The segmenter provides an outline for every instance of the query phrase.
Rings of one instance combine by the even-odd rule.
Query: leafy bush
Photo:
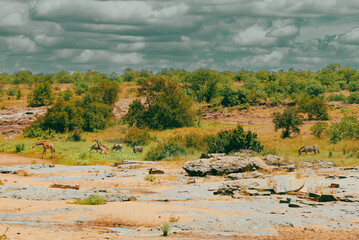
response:
[[[161,130],[181,127],[193,125],[195,116],[192,107],[192,101],[183,92],[178,83],[160,78],[151,78],[151,79],[143,81],[139,90],[140,96],[146,97],[146,101],[143,105],[140,100],[134,100],[130,105],[130,109],[127,115],[122,119],[131,126],[136,126],[140,128],[145,128]]]
[[[22,152],[25,148],[25,144],[16,144],[15,148],[17,153]]]
[[[28,101],[30,107],[35,107],[46,106],[52,104],[53,100],[53,97],[51,87],[51,83],[49,82],[40,83],[40,84],[34,88]]]
[[[202,149],[206,149],[207,147],[207,145],[206,136],[205,136],[201,134],[195,133],[191,133],[186,135],[185,134],[184,139],[185,147],[187,148]]]
[[[161,228],[163,235],[163,236],[167,236],[171,228],[171,225],[168,223],[164,223],[161,227]]]
[[[158,160],[171,159],[186,154],[186,150],[182,145],[179,140],[179,138],[174,138],[159,144],[148,151],[145,157],[145,160],[148,160],[153,161]]]
[[[147,145],[150,141],[150,135],[148,131],[144,129],[132,128],[126,134],[124,138],[124,142],[129,145],[133,147],[134,146],[138,146]]]
[[[247,149],[259,152],[263,150],[263,146],[257,139],[257,135],[249,131],[247,132],[244,131],[242,126],[238,125],[236,128],[229,130],[225,130],[218,133],[217,135],[208,137],[207,139],[208,145],[208,153],[228,153],[241,150],[243,149]]]
[[[66,91],[60,93],[59,96],[59,100],[61,100],[68,101],[72,99],[74,94],[72,90],[69,89],[65,90]]]
[[[98,195],[93,195],[89,197],[84,199],[77,199],[74,203],[74,204],[81,205],[97,205],[106,204],[107,202],[107,200],[102,197]]]
[[[317,97],[321,94],[325,92],[325,87],[324,87],[319,83],[315,84],[313,84],[308,86],[307,89],[306,88],[308,94],[313,97]]]
[[[21,99],[18,97],[20,94],[20,97],[22,96],[21,88],[19,87],[12,87],[14,88],[9,88],[6,92],[8,96],[14,96],[16,95],[18,99]]]
[[[345,101],[346,99],[345,95],[341,94],[330,94],[327,98],[328,101]]]
[[[291,133],[297,133],[301,132],[300,131],[299,125],[300,127],[303,123],[303,119],[299,114],[297,109],[291,108],[286,110],[282,113],[282,114],[278,112],[273,113],[273,118],[274,116],[273,122],[275,126],[275,131],[282,129],[282,133],[281,137],[284,138],[290,137]]]
[[[311,132],[311,134],[317,137],[317,138],[321,138],[323,132],[327,129],[328,125],[326,122],[318,122],[316,123],[310,128]]]
[[[357,93],[352,93],[347,97],[346,102],[346,103],[353,104],[359,104],[359,94]]]
[[[332,143],[337,143],[342,140],[345,139],[359,139],[359,122],[355,116],[344,116],[339,123],[333,123],[327,131],[327,135],[329,136],[329,141]]]
[[[223,98],[222,99],[221,104],[226,107],[234,106],[245,103],[247,102],[247,98],[245,94],[239,88],[237,91],[229,87],[225,87],[222,91],[221,95],[222,95]]]
[[[68,141],[72,141],[76,142],[84,140],[83,139],[81,135],[81,130],[79,129],[77,127],[67,139]]]

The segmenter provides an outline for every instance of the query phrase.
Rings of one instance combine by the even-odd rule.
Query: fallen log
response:
[[[55,188],[68,189],[72,189],[79,190],[80,185],[71,185],[57,184],[53,184],[49,187],[51,188]]]

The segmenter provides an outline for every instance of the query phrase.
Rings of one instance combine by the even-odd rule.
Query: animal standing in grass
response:
[[[42,159],[43,158],[45,154],[45,158],[46,156],[46,150],[49,149],[50,149],[51,153],[51,157],[54,157],[55,151],[55,149],[53,143],[48,142],[44,141],[41,142],[38,142],[33,145],[32,148],[37,147],[35,146],[42,145],[43,147]]]
[[[114,147],[113,145],[112,150],[117,150],[122,151],[123,147],[123,145],[121,144],[114,144]]]
[[[304,151],[307,155],[308,152],[314,152],[314,154],[319,154],[319,149],[317,145],[312,145],[310,146],[303,146],[303,147],[299,149],[299,157]]]
[[[102,145],[104,144],[100,144],[102,143],[96,138],[92,141],[96,141],[97,144],[101,151],[100,153],[103,154],[108,154],[108,153],[107,149]]]
[[[133,149],[134,154],[135,153],[139,152],[142,153],[143,151],[143,147],[141,146],[134,146]]]
[[[101,151],[101,150],[97,143],[95,144],[89,148],[89,150],[90,152],[94,150],[97,151],[95,152]],[[107,146],[104,144],[102,144],[103,147],[107,149]]]

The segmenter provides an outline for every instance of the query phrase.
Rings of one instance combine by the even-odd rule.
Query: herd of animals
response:
[[[94,145],[89,148],[89,152],[95,150],[97,153],[99,150],[101,154],[108,154],[108,149],[106,145],[101,143],[96,137],[93,141],[96,142]],[[55,151],[54,144],[49,142],[43,141],[34,144],[32,147],[33,148],[39,145],[43,145],[43,149],[42,158],[45,156],[46,158],[46,149],[50,149],[51,153],[51,157],[53,157],[55,153]],[[299,156],[303,153],[313,152],[315,154],[319,154],[319,149],[317,145],[312,145],[310,146],[303,146],[303,147],[299,149]],[[124,145],[120,144],[114,144],[111,150],[123,151],[122,150]],[[139,152],[143,152],[143,147],[141,146],[134,146],[133,148],[133,152],[135,153]]]
[[[40,145],[44,147],[43,148],[42,159],[45,155],[46,158],[46,151],[48,148],[51,152],[51,157],[54,157],[55,151],[55,149],[54,144],[46,141],[42,141],[34,144],[33,144],[32,148],[33,148]],[[96,142],[94,145],[89,148],[89,150],[90,152],[94,150],[97,152],[100,151],[101,154],[108,154],[108,149],[106,145],[101,143],[96,137],[93,141]],[[123,147],[123,145],[121,144],[114,144],[114,145],[111,150],[113,150],[122,151]],[[139,153],[143,152],[143,147],[141,146],[134,146],[133,148],[133,152],[135,153],[139,152]]]

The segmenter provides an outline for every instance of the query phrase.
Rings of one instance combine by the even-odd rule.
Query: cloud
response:
[[[282,50],[276,50],[272,52],[267,54],[251,56],[245,57],[241,59],[235,59],[231,61],[227,61],[227,64],[238,68],[244,68],[252,70],[255,69],[264,69],[269,70],[275,68],[280,68],[282,61],[283,60],[285,56],[285,52]]]
[[[347,32],[344,34],[339,35],[338,38],[340,42],[346,44],[359,45],[359,27],[355,27],[357,28],[353,28],[351,31]]]
[[[10,51],[17,52],[19,53],[24,52],[35,52],[36,50],[36,45],[33,41],[26,37],[22,36],[14,36],[16,37],[11,37],[5,38],[5,40]]]
[[[108,62],[124,64],[138,64],[142,62],[143,62],[143,55],[138,53],[132,52],[134,53],[115,53],[107,51],[101,50],[92,50],[89,49],[82,51],[80,55],[75,57],[72,62],[79,63],[91,63],[104,62]]]
[[[273,46],[276,42],[276,38],[273,38],[269,36],[267,36],[267,30],[262,27],[257,25],[254,25],[238,33],[234,38],[234,42],[239,46],[264,46],[262,47],[269,46]]]

